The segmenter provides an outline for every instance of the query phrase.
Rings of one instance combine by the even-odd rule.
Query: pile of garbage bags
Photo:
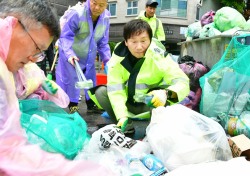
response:
[[[219,35],[233,35],[236,31],[241,30],[249,30],[250,28],[250,20],[246,21],[242,14],[233,8],[229,7],[222,7],[222,8],[216,11],[211,10],[207,12],[202,16],[200,20],[189,25],[187,30],[185,34],[186,40],[186,41],[190,41],[197,38],[202,38],[211,37]]]
[[[84,161],[102,166],[110,170],[116,175],[126,176],[135,175],[152,176],[169,175],[175,175],[187,171],[191,172],[190,168],[197,168],[197,170],[216,167],[218,163],[225,166],[241,160],[244,164],[239,166],[242,173],[246,172],[249,165],[244,158],[232,162],[232,154],[225,131],[219,123],[205,116],[182,105],[178,104],[166,107],[160,107],[153,109],[150,123],[146,129],[146,137],[140,140],[132,139],[124,135],[120,128],[113,124],[107,125],[94,132],[91,137],[88,133],[86,122],[82,119],[78,118],[77,113],[73,114],[68,114],[51,102],[40,100],[32,100],[28,101],[24,100],[19,103],[22,111],[21,123],[26,132],[29,143],[38,144],[40,148],[48,152],[56,153],[60,153],[67,159],[78,161]]]
[[[147,127],[146,132],[146,136],[142,141],[129,138],[124,135],[119,128],[112,124],[104,127],[93,133],[89,142],[80,153],[76,156],[75,160],[89,160],[104,164],[110,168],[114,172],[118,175],[131,175],[135,174],[148,175],[156,174],[161,175],[168,173],[182,166],[186,165],[222,161],[227,161],[232,159],[232,154],[228,143],[226,134],[220,124],[215,121],[200,114],[180,104],[166,107],[160,107],[153,110],[150,124]],[[151,165],[144,162],[145,157],[151,157]],[[135,166],[131,163],[135,162],[140,163]]]

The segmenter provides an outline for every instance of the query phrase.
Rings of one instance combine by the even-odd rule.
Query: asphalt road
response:
[[[86,122],[88,126],[88,130],[89,134],[91,134],[95,131],[104,126],[107,124],[111,124],[112,122],[108,119],[101,116],[101,114],[89,113],[87,113],[87,107],[84,98],[84,93],[81,93],[83,97],[82,99],[83,100],[79,102],[79,113],[81,116]],[[129,137],[138,140],[143,139],[145,136],[146,128],[149,122],[150,121],[140,121],[136,120],[138,121],[134,121],[135,132],[136,133],[127,135],[127,137]],[[64,109],[67,111],[68,113],[68,109]]]

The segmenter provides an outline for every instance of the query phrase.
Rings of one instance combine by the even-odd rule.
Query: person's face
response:
[[[155,13],[156,9],[157,8],[153,7],[147,6],[145,10],[146,12],[146,17],[153,17]]]
[[[142,58],[145,54],[150,44],[150,39],[148,34],[147,31],[143,31],[141,34],[137,35],[135,35],[130,38],[126,41],[125,42],[126,45],[133,56],[137,58]]]
[[[90,0],[90,9],[93,17],[97,17],[101,15],[107,7],[107,0]]]
[[[12,37],[10,43],[9,51],[5,62],[10,72],[15,72],[29,62],[37,62],[39,58],[39,57],[36,56],[42,56],[41,52],[47,49],[51,42],[52,42],[53,38],[49,33],[48,28],[44,27],[38,29],[34,29],[27,31],[24,27],[21,22],[17,22],[16,25],[13,30]]]

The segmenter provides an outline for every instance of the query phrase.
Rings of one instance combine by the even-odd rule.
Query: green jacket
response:
[[[151,28],[153,33],[153,37],[157,38],[160,41],[165,41],[166,39],[164,30],[161,20],[160,21],[157,17],[156,19],[156,15],[152,16],[154,17],[148,18],[145,16],[145,11],[141,11],[138,17],[137,18],[137,19],[141,19],[145,21],[149,24]]]
[[[128,111],[126,105],[125,105],[127,101],[131,102],[135,102],[133,95],[140,93],[146,94],[151,90],[158,88],[162,88],[170,90],[178,94],[178,98],[177,102],[183,100],[188,94],[190,90],[189,87],[189,80],[185,73],[180,69],[178,64],[173,61],[169,56],[164,57],[164,51],[163,46],[160,42],[155,39],[153,39],[144,57],[139,60],[133,68],[132,68],[128,59],[126,56],[128,55],[129,51],[124,42],[119,43],[116,47],[112,56],[108,64],[108,80],[107,85],[108,95],[115,114],[117,118],[128,116]]]

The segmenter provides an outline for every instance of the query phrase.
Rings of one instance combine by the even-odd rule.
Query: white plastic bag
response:
[[[182,105],[177,104],[172,106],[155,108],[152,112],[151,122],[147,128],[146,133],[153,152],[165,165],[170,171],[178,167],[183,165],[201,163],[222,160],[226,161],[232,158],[231,151],[227,139],[226,135],[222,127],[216,122]]]
[[[200,176],[211,176],[213,175],[220,176],[224,175],[229,176],[234,176],[238,175],[241,176],[245,176],[249,175],[250,171],[250,162],[248,161],[243,157],[237,157],[225,162],[226,161],[219,161],[207,163],[197,164],[193,164],[181,167],[167,174],[167,176],[181,176],[185,175]]]
[[[117,128],[115,124],[109,124],[102,128],[101,128],[93,133],[91,138],[89,142],[80,153],[76,156],[75,160],[86,160],[94,162],[98,164],[102,164],[104,165],[113,172],[121,176],[125,176],[132,175],[132,172],[128,166],[127,160],[125,156],[128,154],[135,156],[139,158],[144,154],[150,154],[151,150],[149,143],[145,141],[134,140],[130,138],[125,136],[121,131],[121,129]]]

